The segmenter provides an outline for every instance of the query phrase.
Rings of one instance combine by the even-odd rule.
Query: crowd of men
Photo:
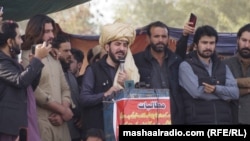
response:
[[[128,80],[132,80],[136,83],[144,82],[148,88],[159,89],[169,89],[170,93],[171,115],[171,124],[176,125],[198,125],[207,124],[215,125],[226,124],[250,124],[250,111],[248,107],[250,101],[250,24],[242,25],[237,34],[237,54],[227,59],[221,60],[216,52],[216,44],[218,40],[218,34],[215,28],[209,25],[194,27],[192,22],[187,22],[184,26],[182,35],[178,41],[175,53],[168,48],[169,30],[168,26],[160,21],[151,22],[146,29],[149,42],[145,50],[133,55],[130,49],[136,37],[135,29],[131,25],[120,22],[102,25],[98,48],[103,54],[91,61],[83,75],[79,74],[84,57],[83,53],[71,46],[69,36],[62,31],[54,20],[46,15],[39,14],[30,18],[23,36],[20,32],[19,25],[14,21],[8,20],[4,21],[0,20],[0,112],[0,141],[17,141],[20,137],[20,130],[25,128],[27,140],[32,141],[89,141],[96,140],[105,141],[103,100],[111,98],[124,88],[124,83]],[[187,41],[190,34],[194,34],[192,51],[187,51]],[[21,63],[18,59],[17,55],[21,55]]]

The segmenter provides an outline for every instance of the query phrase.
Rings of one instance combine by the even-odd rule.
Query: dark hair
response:
[[[105,135],[103,130],[102,129],[94,128],[90,128],[92,129],[88,129],[87,131],[85,140],[87,140],[88,137],[95,137],[99,138],[103,141],[105,141]]]
[[[89,50],[87,54],[87,59],[88,63],[96,62],[97,60],[101,59],[102,55],[101,57],[102,53],[102,48],[100,46],[96,46],[90,49]],[[111,42],[107,43],[110,44],[111,44]],[[101,49],[98,49],[99,48]]]
[[[169,34],[169,29],[167,25],[160,21],[158,21],[150,23],[147,27],[147,34],[150,38],[151,34],[151,31],[150,31],[152,27],[159,27],[166,28],[168,32],[168,36]]]
[[[92,47],[91,50],[90,48],[87,54],[87,60],[89,63],[94,56],[93,51]]]
[[[93,48],[92,48],[88,51],[87,55],[87,59],[89,63],[95,62],[99,59],[101,58],[101,50],[99,53],[95,54],[93,52]]]
[[[81,50],[74,48],[72,48],[71,51],[72,55],[73,55],[77,62],[77,63],[82,62],[83,62],[84,56],[83,52]]]
[[[193,42],[196,44],[198,44],[199,41],[202,36],[207,36],[212,37],[213,35],[216,39],[216,44],[218,40],[218,34],[216,30],[211,26],[207,25],[203,25],[205,26],[201,26],[196,29],[196,31],[194,35]]]
[[[43,42],[44,28],[46,27],[44,27],[46,23],[51,23],[53,27],[54,32],[56,29],[55,21],[51,18],[46,15],[40,14],[39,14],[30,18],[30,19],[27,25],[24,37],[24,42],[21,48],[21,49],[25,50],[29,50],[33,44],[43,43],[41,42]]]
[[[60,45],[61,43],[70,42],[70,41],[69,37],[65,34],[59,34],[53,39],[52,43],[52,47],[55,48],[59,49],[60,47]]]
[[[1,23],[0,30],[0,47],[2,47],[6,44],[8,39],[15,39],[16,35],[17,35],[16,28],[19,28],[18,24],[16,22],[12,21],[4,21]]]
[[[243,32],[247,31],[250,32],[250,23],[247,24],[240,28],[237,34],[237,38],[240,38]]]

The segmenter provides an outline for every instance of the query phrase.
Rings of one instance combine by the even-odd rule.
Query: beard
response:
[[[63,58],[60,58],[59,56],[59,60],[61,64],[64,71],[65,71],[69,70],[71,61],[67,62],[69,61],[67,61]]]
[[[78,70],[76,69],[78,68],[71,68],[71,66],[69,66],[70,68],[70,72],[75,75],[76,75]]]
[[[245,47],[240,49],[239,50],[239,46],[238,49],[239,55],[243,58],[247,58],[245,59],[250,58],[250,49]]]
[[[121,51],[114,53],[112,53],[111,49],[109,49],[108,54],[113,62],[117,64],[119,64],[121,59],[125,59],[125,53]],[[122,53],[123,55],[124,56],[119,56],[117,59],[115,56],[116,53]]]
[[[160,53],[161,52],[165,52],[165,49],[169,46],[167,44],[159,43],[155,44],[151,43],[151,45],[150,45],[152,49],[156,52]]]
[[[210,58],[213,54],[214,52],[211,50],[208,49],[203,51],[197,50],[198,55],[202,57],[203,58]]]
[[[54,38],[50,38],[46,41],[47,43],[48,44],[52,44]]]
[[[10,48],[10,53],[12,57],[16,58],[16,56],[20,54],[21,50],[20,52],[20,46],[17,44],[16,43],[12,44],[12,46]]]

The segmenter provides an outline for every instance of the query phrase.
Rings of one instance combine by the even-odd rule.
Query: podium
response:
[[[131,89],[124,89],[117,93],[114,98],[107,101],[103,101],[104,109],[104,129],[106,141],[118,141],[119,125],[171,125],[170,102],[169,89],[137,89],[133,88]]]

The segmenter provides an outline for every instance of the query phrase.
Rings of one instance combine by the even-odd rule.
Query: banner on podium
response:
[[[112,141],[118,139],[119,125],[167,125],[171,124],[170,104],[169,89],[126,89],[117,94],[111,103],[105,103],[109,105],[104,112],[105,126],[106,133],[109,137],[106,141]],[[110,126],[111,123],[113,125],[112,134],[111,129],[106,126]],[[112,123],[108,122],[112,119]],[[111,111],[107,112],[108,108]],[[106,115],[111,113],[111,116]]]

